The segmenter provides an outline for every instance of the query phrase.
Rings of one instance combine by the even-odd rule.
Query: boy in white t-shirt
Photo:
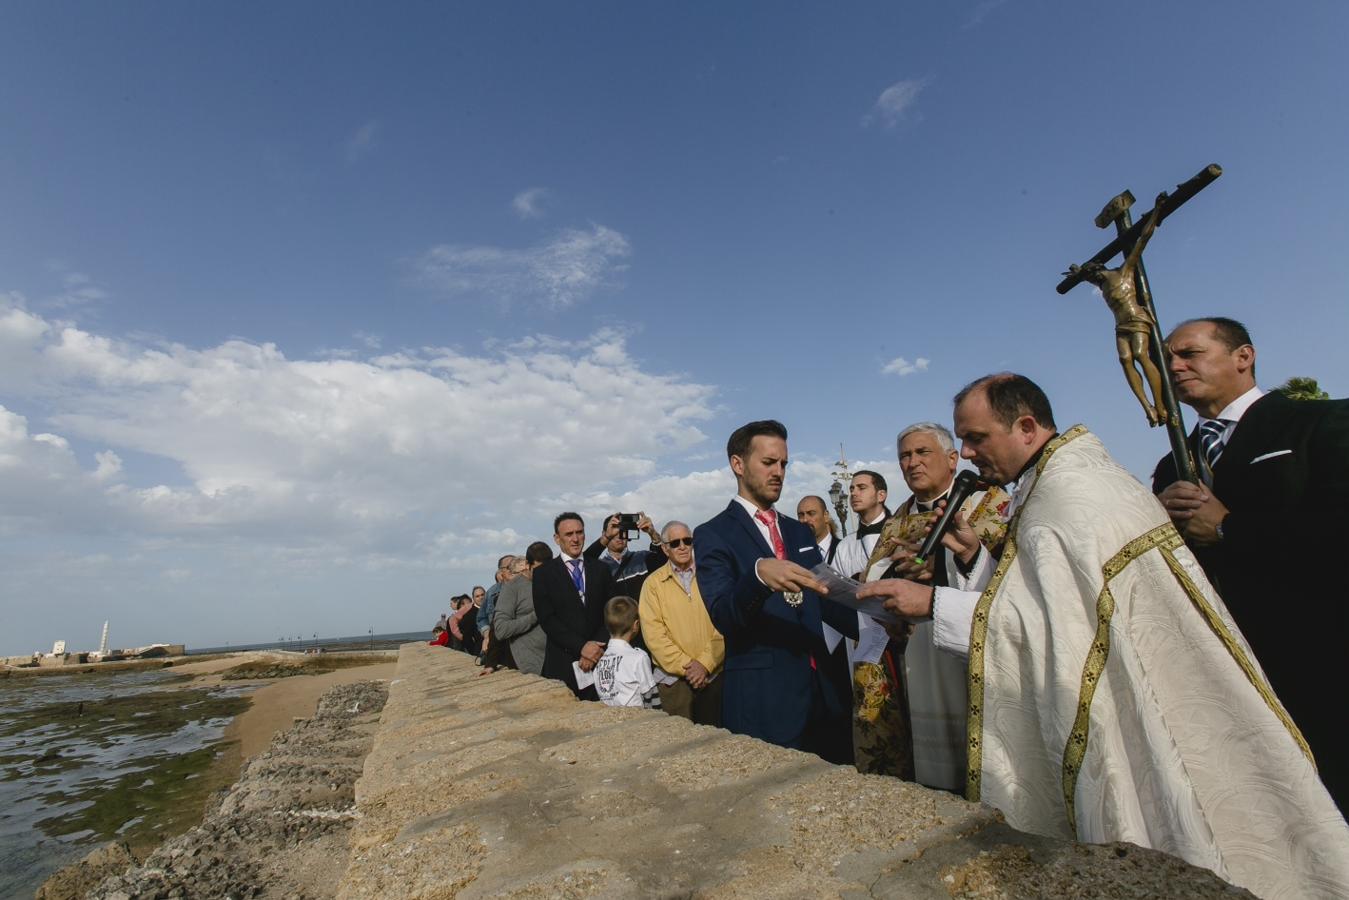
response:
[[[618,596],[608,601],[605,608],[605,618],[611,637],[604,654],[594,668],[595,685],[599,698],[605,704],[611,706],[661,708],[657,684],[649,656],[644,650],[632,647],[630,643],[640,631],[637,602],[628,597]]]

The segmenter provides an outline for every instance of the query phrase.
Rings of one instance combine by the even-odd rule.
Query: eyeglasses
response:
[[[691,537],[672,539],[666,542],[668,546],[673,548],[683,546],[687,546],[691,547],[693,544],[693,538]]]

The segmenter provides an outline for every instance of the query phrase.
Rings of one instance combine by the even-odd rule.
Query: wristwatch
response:
[[[1215,530],[1218,542],[1222,542],[1225,538],[1224,531],[1224,526],[1227,516],[1224,516],[1223,520],[1215,525]]]

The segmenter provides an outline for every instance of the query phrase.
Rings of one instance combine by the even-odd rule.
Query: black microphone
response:
[[[956,475],[944,509],[919,549],[914,561],[922,566],[937,547],[942,537],[948,529],[955,514],[969,497],[980,485],[980,478],[974,471],[964,470]]]

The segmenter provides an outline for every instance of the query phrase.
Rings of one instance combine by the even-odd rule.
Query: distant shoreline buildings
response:
[[[27,656],[12,656],[0,658],[0,663],[9,667],[55,667],[103,662],[154,658],[185,655],[186,649],[184,644],[155,643],[138,647],[112,650],[108,649],[109,622],[104,622],[98,650],[90,651],[68,651],[66,640],[55,640],[51,652],[35,651]]]

